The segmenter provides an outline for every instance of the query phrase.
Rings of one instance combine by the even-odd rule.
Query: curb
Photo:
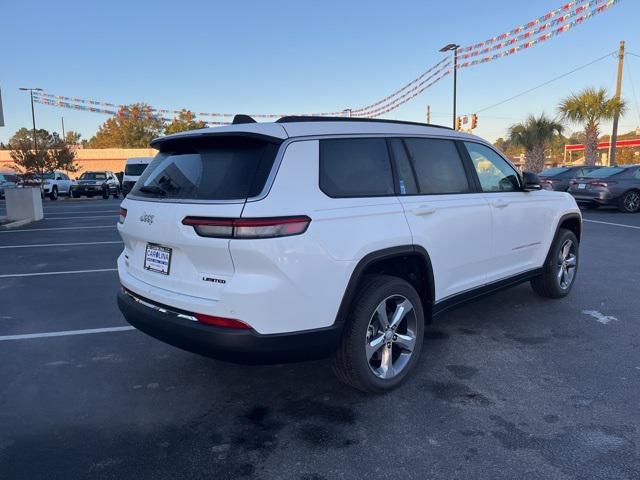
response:
[[[7,230],[20,227],[28,224],[32,222],[34,220],[28,219],[21,219],[23,220],[18,220],[11,222],[3,224],[0,224],[0,230]]]

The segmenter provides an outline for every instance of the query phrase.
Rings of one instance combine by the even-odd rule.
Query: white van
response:
[[[125,197],[131,190],[138,179],[144,171],[146,167],[153,159],[153,157],[133,157],[127,159],[125,166],[122,182],[122,192]]]

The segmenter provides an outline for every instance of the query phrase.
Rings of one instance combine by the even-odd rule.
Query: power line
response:
[[[629,84],[630,84],[634,101],[639,122],[640,122],[640,105],[638,101],[638,97],[637,97],[635,88],[632,76],[628,74],[628,69],[625,73],[625,77],[626,77]]]
[[[597,59],[587,63],[572,70],[551,79],[531,88],[510,97],[504,100],[475,111],[478,113],[488,110],[517,98],[533,91],[549,84],[560,79],[570,75],[578,71],[602,60],[613,55],[616,52],[611,52]]]
[[[605,55],[560,75],[531,88],[510,97],[506,99],[491,105],[478,110],[474,113],[480,113],[487,110],[494,108],[540,88],[572,74],[591,65],[592,65],[609,57],[616,53],[616,50]]]

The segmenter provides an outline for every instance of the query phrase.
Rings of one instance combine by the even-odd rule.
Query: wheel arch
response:
[[[435,298],[435,282],[431,260],[428,253],[423,247],[411,244],[387,248],[371,252],[364,256],[357,264],[353,270],[342,298],[335,321],[336,325],[344,325],[348,315],[349,309],[361,281],[365,275],[379,273],[389,274],[407,280],[416,290],[422,301],[426,322],[430,321],[433,303]]]
[[[574,233],[579,243],[581,242],[582,232],[582,218],[580,214],[576,212],[572,212],[561,216],[556,226],[555,232],[549,245],[547,254],[543,264],[543,268],[550,261],[552,248],[557,239],[561,229],[568,229]]]
[[[560,229],[564,228],[572,231],[580,243],[582,235],[582,224],[583,226],[582,217],[577,213],[569,213],[562,216],[559,220],[553,238],[553,242],[557,237]]]

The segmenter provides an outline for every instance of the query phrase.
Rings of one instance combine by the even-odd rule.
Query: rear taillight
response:
[[[252,329],[249,325],[239,320],[202,314],[196,313],[195,316],[198,322],[208,325],[225,328],[238,329]]]
[[[182,222],[183,225],[192,226],[198,235],[206,237],[244,239],[273,238],[303,234],[312,220],[306,216],[292,216],[290,217],[250,218],[231,219],[225,218],[191,217],[185,217]]]
[[[609,186],[610,185],[618,183],[614,181],[603,182],[601,181],[591,181],[593,182],[589,182],[589,185],[593,187],[603,187],[605,188]]]
[[[569,185],[575,185],[579,182],[575,179],[571,179],[569,182]]]
[[[126,218],[127,214],[127,209],[121,207],[119,211],[119,223],[122,224],[123,224]]]

